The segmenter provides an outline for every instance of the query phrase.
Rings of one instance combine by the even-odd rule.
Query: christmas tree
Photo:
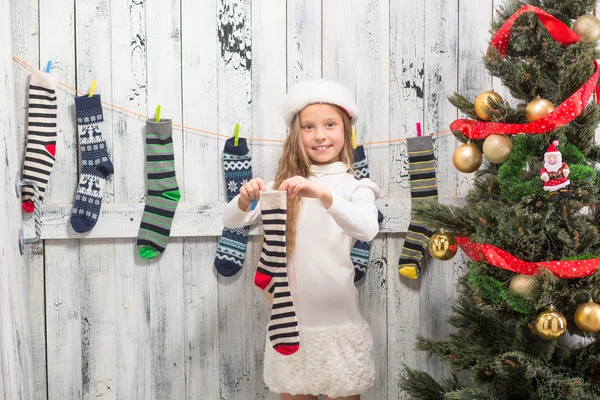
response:
[[[600,118],[600,108],[594,95],[600,75],[596,43],[600,36],[600,22],[591,14],[595,6],[594,0],[533,0],[526,2],[512,0],[500,8],[492,27],[493,36],[483,61],[490,74],[499,78],[515,100],[505,101],[495,92],[484,92],[473,101],[455,93],[448,99],[468,117],[452,122],[451,129],[464,144],[458,147],[452,160],[461,172],[475,172],[473,184],[463,208],[435,203],[414,207],[418,217],[432,228],[446,230],[434,236],[429,244],[430,252],[441,259],[454,252],[457,244],[471,260],[458,288],[459,295],[449,322],[456,329],[446,341],[418,337],[417,347],[436,356],[449,365],[454,373],[466,371],[472,381],[466,384],[454,376],[437,383],[428,373],[407,369],[401,383],[402,389],[414,399],[496,399],[500,400],[551,399],[600,399],[600,301],[600,176],[596,166],[600,156],[594,137]]]

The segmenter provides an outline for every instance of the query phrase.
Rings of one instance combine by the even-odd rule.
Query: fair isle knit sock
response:
[[[273,190],[261,193],[260,197],[262,220],[264,231],[264,242],[261,256],[254,281],[261,289],[266,290],[274,295],[270,322],[268,328],[268,334],[274,349],[282,355],[290,355],[299,350],[299,334],[298,323],[293,303],[288,281],[286,258],[286,237],[287,193]]]
[[[55,91],[57,83],[57,76],[35,70],[31,73],[29,90],[28,132],[22,179],[36,182],[39,190],[40,202],[42,201],[55,160],[57,129],[57,100]],[[33,195],[33,188],[29,186],[22,186],[22,208],[29,213],[34,212]]]
[[[356,282],[363,278],[367,268],[369,260],[371,242],[356,240],[351,251],[351,259],[354,266],[355,274],[354,282]],[[355,175],[357,179],[370,178],[370,173],[363,145],[359,145],[354,150],[354,161],[352,165]],[[383,217],[382,212],[378,211],[378,221],[382,223]]]
[[[252,172],[251,159],[248,148],[246,139],[239,138],[237,146],[234,146],[234,138],[231,138],[226,141],[223,154],[224,172],[226,183],[228,202],[232,200],[239,191],[240,187],[247,183],[252,177]],[[249,228],[247,226],[238,228],[224,228],[218,244],[217,252],[214,263],[216,269],[222,276],[233,276],[242,268],[245,257],[248,239]]]
[[[436,202],[438,198],[433,147],[431,136],[423,136],[419,137],[412,137],[407,139],[407,145],[409,160],[409,165],[411,189],[411,199],[413,203],[419,203]],[[427,249],[429,241],[433,232],[419,220],[413,218],[410,222],[404,244],[399,261],[399,273],[403,276],[410,279],[417,279],[421,271],[421,261]]]
[[[113,165],[109,158],[105,140],[102,135],[101,129],[103,118],[100,95],[95,95],[91,97],[85,96],[75,97],[77,125],[80,140],[79,144],[81,156],[81,175],[72,211],[71,224],[75,231],[81,233],[87,232],[95,226],[100,213],[102,198],[102,191],[105,180],[113,173]]]
[[[152,259],[163,253],[168,243],[173,218],[181,196],[176,178],[172,134],[172,121],[168,119],[162,119],[158,122],[148,119],[146,123],[146,156],[147,190],[146,202],[137,240],[138,253],[141,258]]]

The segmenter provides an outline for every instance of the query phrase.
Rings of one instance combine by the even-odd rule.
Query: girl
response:
[[[287,274],[298,323],[300,349],[287,356],[275,351],[267,336],[264,365],[264,380],[270,390],[281,394],[281,399],[311,400],[321,393],[329,399],[357,399],[374,384],[375,371],[371,330],[359,311],[358,293],[354,284],[354,270],[350,256],[353,238],[370,242],[378,232],[377,209],[374,201],[379,194],[379,187],[368,179],[357,180],[349,171],[352,160],[352,126],[358,118],[357,107],[350,92],[338,83],[322,80],[300,82],[291,88],[284,102],[284,118],[289,130],[274,181],[266,184],[261,178],[253,179],[241,187],[240,192],[226,207],[223,217],[224,226],[234,228],[257,223],[261,218],[260,201],[254,210],[250,210],[252,201],[260,199],[261,192],[275,189],[287,193],[286,245],[287,253]]]

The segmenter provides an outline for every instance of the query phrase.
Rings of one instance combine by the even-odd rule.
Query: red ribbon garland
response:
[[[570,278],[580,278],[589,276],[595,273],[600,265],[600,259],[550,261],[536,262],[529,262],[522,260],[499,248],[492,245],[471,242],[467,236],[456,237],[457,243],[466,255],[474,261],[482,261],[499,268],[501,268],[521,274],[530,275],[536,274],[540,268],[545,268],[552,272],[556,277],[565,279]]]
[[[483,139],[493,134],[515,134],[520,133],[541,134],[550,132],[559,127],[567,124],[581,114],[595,89],[597,104],[600,104],[600,85],[597,84],[600,77],[600,65],[594,60],[594,73],[583,86],[546,116],[533,122],[522,124],[511,124],[496,122],[484,122],[466,119],[457,119],[450,124],[450,130],[460,132],[471,139]],[[525,5],[506,21],[493,38],[490,45],[496,48],[502,57],[506,56],[511,28],[518,17],[526,12],[534,12],[553,38],[562,44],[567,45],[576,43],[580,37],[562,22],[546,12],[536,7],[529,5]]]

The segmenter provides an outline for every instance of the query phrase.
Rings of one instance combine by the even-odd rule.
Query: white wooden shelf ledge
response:
[[[89,232],[82,234],[75,232],[70,225],[71,204],[57,205],[43,205],[41,217],[42,224],[41,239],[123,238],[133,238],[137,237],[145,203],[131,204],[102,204],[101,215],[95,227]],[[173,222],[171,233],[173,237],[221,236],[223,227],[221,218],[225,203],[200,203],[182,202],[178,206]],[[380,226],[380,233],[401,233],[406,232],[410,219],[411,199],[381,199],[377,202],[379,208],[385,217]],[[34,235],[33,218],[26,218],[24,225],[24,234],[29,237]],[[250,231],[250,235],[262,234],[259,226],[253,226]],[[459,204],[457,200],[448,200],[443,203]]]

